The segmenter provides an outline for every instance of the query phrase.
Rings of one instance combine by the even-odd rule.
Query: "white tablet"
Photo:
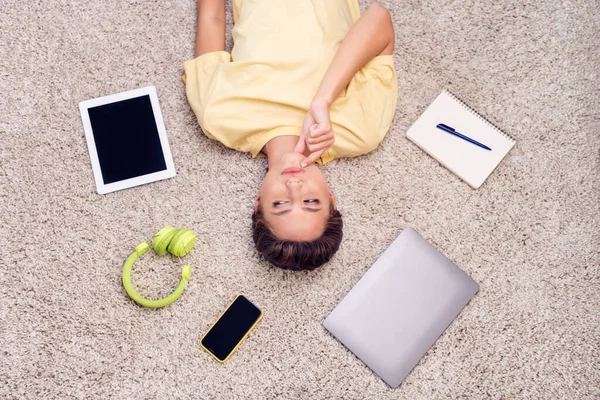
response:
[[[149,86],[143,88],[80,102],[79,106],[98,193],[103,194],[168,178],[174,177],[176,173],[167,137],[155,87]]]

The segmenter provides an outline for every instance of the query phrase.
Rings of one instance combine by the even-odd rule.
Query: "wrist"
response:
[[[323,94],[317,93],[317,94],[313,99],[311,104],[317,106],[326,107],[328,110],[333,101],[330,97]]]

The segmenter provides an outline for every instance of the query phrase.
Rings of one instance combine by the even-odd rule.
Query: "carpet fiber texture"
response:
[[[600,177],[600,5],[596,0],[548,1],[383,1],[391,11],[396,32],[395,60],[400,95],[392,129],[377,150],[363,157],[337,160],[323,167],[345,221],[344,240],[335,258],[317,271],[294,273],[269,267],[254,251],[249,217],[267,162],[230,150],[203,135],[187,102],[181,77],[183,61],[193,57],[196,19],[196,1],[81,0],[3,1],[0,25],[0,399],[458,399],[596,399],[600,397]],[[401,231],[410,225],[479,283],[482,288],[397,390],[390,389],[322,327],[322,321]],[[79,101],[155,84],[177,170],[175,178],[106,195],[97,195],[78,107]],[[473,190],[406,139],[406,130],[445,87],[517,140],[516,146],[479,190]],[[134,304],[121,286],[121,265],[136,245],[166,225],[191,228],[199,237],[197,246],[185,259],[195,270],[184,295],[167,309],[151,310]],[[225,365],[218,364],[198,346],[202,335],[236,294],[245,294],[265,312],[264,320]],[[168,294],[178,283],[182,261],[145,254],[132,273],[138,289],[151,298]],[[231,5],[228,1],[228,49],[231,45]]]

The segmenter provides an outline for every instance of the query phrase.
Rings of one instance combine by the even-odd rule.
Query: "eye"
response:
[[[319,204],[319,200],[317,199],[308,199],[303,201],[305,202],[303,203],[315,204]]]
[[[273,201],[273,206],[276,207],[281,206],[279,205],[285,204],[288,202],[286,201],[275,201],[274,203]]]

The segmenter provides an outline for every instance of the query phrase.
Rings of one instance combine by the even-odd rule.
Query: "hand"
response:
[[[303,168],[317,161],[326,150],[334,144],[335,138],[331,126],[329,115],[329,103],[324,100],[314,99],[303,123],[302,132],[297,145],[294,151],[308,156],[300,163]]]

